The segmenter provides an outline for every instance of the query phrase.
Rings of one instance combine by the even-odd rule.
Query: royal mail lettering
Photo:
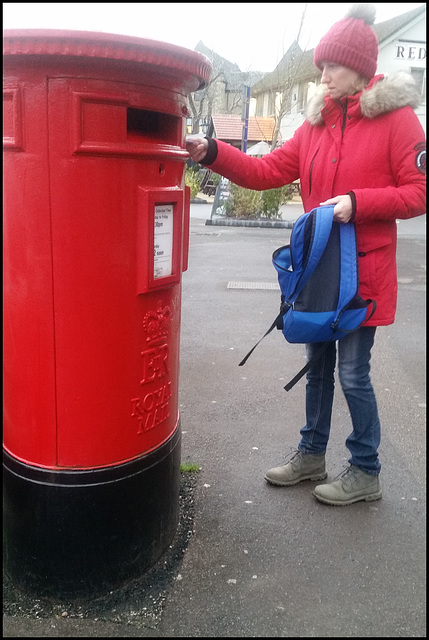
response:
[[[170,415],[169,400],[172,396],[171,385],[170,381],[142,397],[134,398],[131,400],[132,406],[131,416],[137,419],[138,426],[137,433],[139,435],[154,428],[167,419]]]

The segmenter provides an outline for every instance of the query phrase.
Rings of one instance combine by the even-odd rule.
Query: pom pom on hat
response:
[[[320,70],[323,62],[332,62],[348,67],[368,79],[374,76],[377,68],[378,44],[377,36],[371,26],[375,20],[376,11],[374,5],[368,4],[358,4],[352,6],[344,18],[333,25],[321,40],[315,49],[314,62]]]
[[[370,4],[354,4],[348,11],[345,16],[345,18],[350,18],[360,19],[364,20],[365,24],[372,25],[374,24],[376,15],[376,9],[374,5]]]

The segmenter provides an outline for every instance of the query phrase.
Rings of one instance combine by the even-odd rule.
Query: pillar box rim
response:
[[[161,41],[124,35],[101,32],[48,29],[12,29],[3,31],[3,56],[60,56],[72,58],[98,59],[145,64],[175,73],[193,75],[199,84],[190,91],[197,91],[206,87],[209,81],[212,70],[212,66],[207,57],[200,53],[180,46]]]

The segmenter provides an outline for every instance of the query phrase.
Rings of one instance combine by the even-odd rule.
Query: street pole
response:
[[[248,129],[249,115],[250,93],[250,86],[244,86],[244,96],[242,114],[243,127],[242,134],[241,150],[246,154],[247,148]]]

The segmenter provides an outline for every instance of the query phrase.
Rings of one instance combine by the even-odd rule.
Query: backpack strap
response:
[[[281,309],[279,314],[276,318],[270,327],[266,332],[261,338],[241,361],[238,366],[243,366],[246,362],[247,360],[256,348],[260,343],[274,328],[279,327],[279,324],[282,320],[283,315],[285,311],[284,312],[281,307]]]
[[[342,328],[340,329],[342,333],[347,334],[353,333],[366,324],[376,311],[377,305],[376,301],[368,298],[365,302],[367,310],[369,306],[372,305],[372,309],[370,313],[366,319],[357,327],[353,329],[348,329]],[[340,312],[337,318],[336,322],[331,325],[333,331],[336,330],[343,311],[347,310],[347,307],[344,307]]]
[[[318,360],[323,354],[326,350],[328,346],[333,340],[322,343],[320,348],[316,352],[306,364],[289,382],[288,384],[284,386],[284,390],[288,391],[305,375],[310,368],[312,364]]]
[[[343,309],[347,300],[350,300],[357,292],[357,285],[358,281],[357,270],[357,247],[354,223],[340,224],[340,237],[341,263],[346,267],[341,269],[340,278],[339,297],[337,307],[337,311]],[[353,283],[354,289],[350,288]]]
[[[292,232],[295,238],[294,243],[303,245],[305,228],[308,216],[313,216],[313,222],[311,244],[306,263],[294,266],[294,269],[299,270],[302,266],[302,272],[290,301],[294,301],[309,279],[320,260],[324,252],[330,236],[333,222],[333,217],[334,205],[330,205],[316,208],[306,216],[301,216],[297,221]]]

